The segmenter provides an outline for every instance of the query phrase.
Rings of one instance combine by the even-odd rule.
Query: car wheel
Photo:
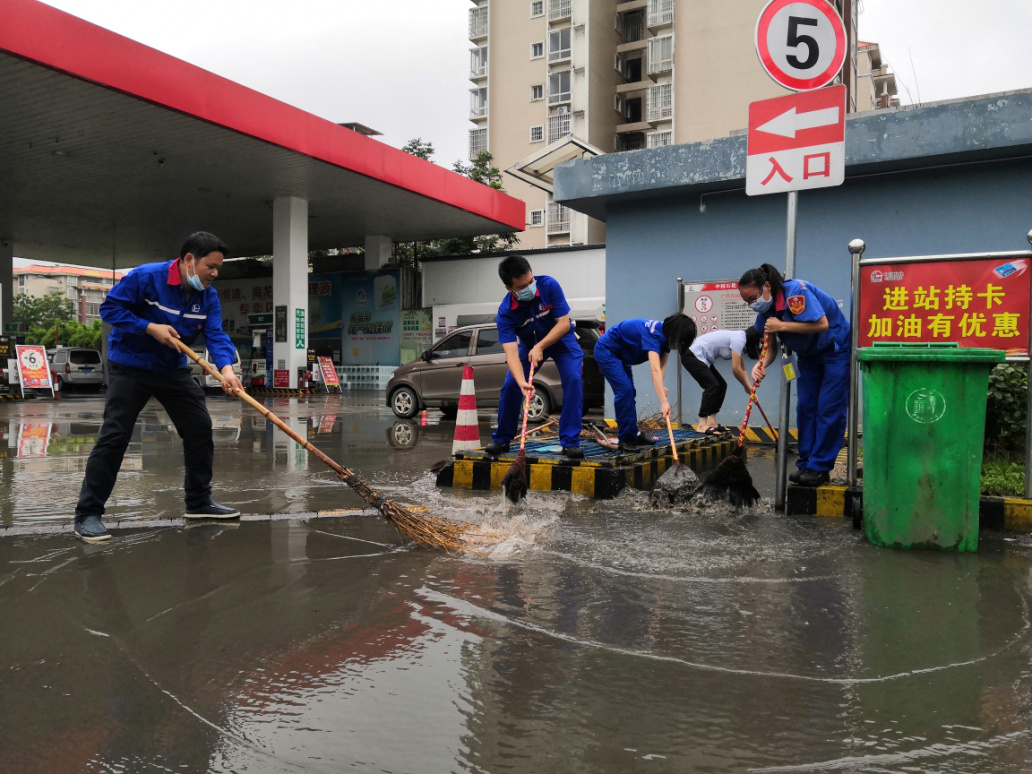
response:
[[[400,387],[392,393],[390,401],[391,408],[395,415],[401,418],[410,418],[417,413],[419,404],[417,395],[410,387]]]
[[[418,428],[414,422],[397,421],[389,430],[389,439],[393,447],[403,449],[407,449],[415,447],[418,443]]]
[[[549,396],[541,390],[537,390],[530,402],[528,417],[528,422],[541,422],[551,411],[551,404]]]
[[[444,418],[449,420],[453,420],[457,417],[458,409],[458,405],[446,405],[439,408]]]

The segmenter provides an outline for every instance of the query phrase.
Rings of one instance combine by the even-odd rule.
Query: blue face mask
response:
[[[761,296],[749,305],[751,308],[758,313],[764,313],[768,311],[772,303],[772,299],[765,299]]]
[[[199,277],[196,273],[191,275],[188,266],[186,270],[187,274],[187,280],[190,286],[195,290],[202,293],[205,289],[203,284]]]
[[[515,292],[516,297],[519,301],[528,302],[534,300],[536,293],[536,280],[534,280],[527,287]]]

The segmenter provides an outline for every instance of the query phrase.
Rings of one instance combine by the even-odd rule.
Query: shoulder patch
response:
[[[787,300],[787,305],[790,311],[793,315],[797,315],[803,312],[806,307],[806,303],[805,296],[801,295],[795,295],[789,297]]]

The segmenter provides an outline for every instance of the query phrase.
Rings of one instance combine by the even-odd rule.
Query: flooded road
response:
[[[216,431],[217,496],[250,512],[282,505],[297,518],[252,523],[145,526],[145,519],[178,514],[178,442],[155,412],[131,450],[144,462],[116,487],[122,517],[142,521],[106,546],[83,545],[65,535],[15,534],[0,538],[0,771],[367,771],[371,772],[1016,771],[1032,767],[1031,537],[984,533],[978,555],[909,553],[873,548],[844,520],[774,515],[767,502],[743,514],[712,505],[685,512],[654,512],[637,491],[603,503],[563,494],[530,492],[526,506],[504,515],[498,495],[437,490],[426,468],[450,449],[449,425],[398,423],[372,398],[346,396],[342,402],[298,401],[271,408],[309,432],[313,442],[396,498],[417,502],[444,516],[508,526],[511,540],[492,557],[453,556],[402,546],[392,527],[373,513],[333,519],[305,517],[304,513],[360,503],[316,462],[303,462],[244,414],[239,433]],[[4,459],[3,484],[19,487],[21,500],[6,505],[5,523],[25,526],[70,517],[79,480],[69,442],[58,455],[34,458],[50,469],[31,470],[22,456]],[[93,402],[63,402],[56,439],[76,436],[61,425]],[[28,404],[2,407],[10,428],[39,407]],[[37,503],[42,486],[57,505],[49,511]],[[765,460],[750,463],[760,481]]]

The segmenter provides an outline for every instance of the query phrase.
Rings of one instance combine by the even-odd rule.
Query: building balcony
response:
[[[548,22],[560,21],[565,19],[569,19],[572,15],[572,0],[548,0]]]
[[[471,68],[469,77],[471,81],[478,81],[487,77],[488,73],[488,69],[487,65],[483,65],[483,66]]]
[[[623,13],[645,9],[648,5],[648,0],[628,0],[630,1],[618,3],[616,10],[617,13]]]
[[[648,121],[638,121],[634,122],[621,124],[616,126],[616,130],[617,134],[637,133],[650,131],[654,128]]]
[[[647,48],[648,42],[645,38],[638,39],[623,43],[617,45],[616,50],[617,54],[623,54],[631,52],[636,52],[640,51],[644,52]]]
[[[474,41],[488,36],[489,26],[488,6],[469,9],[469,40]]]
[[[617,94],[624,96],[647,90],[651,86],[655,85],[653,80],[649,79],[617,85],[616,90]]]
[[[547,214],[547,234],[551,235],[556,234],[565,234],[570,233],[570,211],[566,206],[555,203],[549,203]]]
[[[674,0],[648,0],[647,23],[650,29],[658,28],[672,24],[674,17]]]

